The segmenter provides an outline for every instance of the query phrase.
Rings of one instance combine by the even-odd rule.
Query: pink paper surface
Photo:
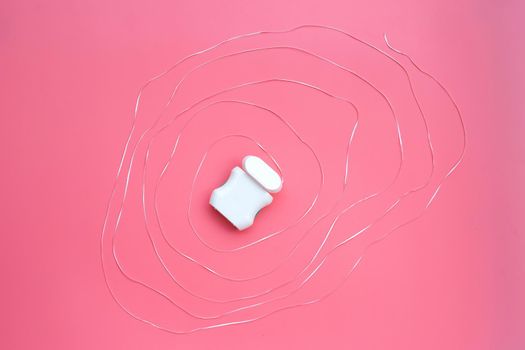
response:
[[[524,203],[523,108],[519,101],[523,87],[523,6],[517,2],[502,4],[474,1],[396,2],[376,1],[359,4],[344,2],[158,2],[31,2],[4,2],[0,7],[0,57],[2,82],[0,129],[2,144],[2,271],[3,275],[1,344],[4,349],[245,349],[309,349],[328,348],[387,349],[522,349],[525,345],[525,275]],[[340,28],[387,51],[382,34],[445,85],[461,109],[467,136],[465,160],[444,184],[435,201],[420,219],[397,231],[371,249],[342,288],[320,303],[281,311],[251,323],[181,335],[166,333],[132,318],[110,297],[100,262],[100,238],[111,191],[132,120],[136,96],[142,84],[183,57],[235,35],[262,30],[282,30],[303,24],[324,24]],[[192,173],[213,138],[236,131],[256,137],[281,159],[287,182],[271,206],[262,210],[253,228],[238,235],[206,203],[210,190],[220,184],[245,153],[262,153],[248,140],[225,140],[212,151],[195,186],[192,220],[206,241],[221,249],[235,249],[300,216],[315,193],[319,180],[313,157],[276,121],[266,121],[266,112],[244,105],[218,104],[198,117],[207,122],[190,124],[176,161],[159,188],[159,211],[171,239],[202,260],[238,277],[264,271],[283,255],[305,228],[290,231],[282,239],[255,251],[224,257],[187,238],[191,231],[185,218]],[[348,200],[384,184],[395,174],[396,146],[390,121],[369,117],[386,115],[386,107],[356,87],[355,80],[339,79],[332,68],[321,66],[299,53],[264,52],[257,56],[229,60],[196,76],[180,97],[184,102],[213,90],[222,80],[233,81],[244,74],[263,77],[270,62],[277,67],[277,75],[305,75],[336,90],[349,91],[373,126],[357,147],[357,171],[350,178]],[[338,197],[343,179],[344,140],[355,123],[355,112],[323,95],[282,84],[273,83],[226,96],[232,99],[258,98],[257,103],[274,104],[312,142],[325,164],[326,187],[311,217],[319,216]],[[169,288],[162,271],[148,252],[149,244],[143,233],[139,192],[129,190],[130,204],[122,218],[123,231],[130,233],[117,243],[118,250],[132,274],[163,288]],[[371,55],[361,54],[335,37],[315,30],[291,38],[293,43],[310,44],[327,54],[343,56],[373,77],[401,101],[407,88]],[[457,121],[450,119],[451,111],[436,94],[424,94],[424,80],[416,79],[436,131],[437,169],[451,163],[461,148]],[[195,325],[141,291],[136,291],[110,271],[108,275],[123,303],[148,320],[182,328]],[[211,282],[199,271],[173,258],[168,262],[194,290],[224,298],[248,294],[284,278],[287,272],[236,290],[219,281]],[[329,291],[359,254],[351,248],[336,256],[305,293],[290,302]],[[143,127],[154,117],[173,81],[166,78],[145,93]],[[407,157],[415,172],[403,177],[401,184],[413,189],[428,171],[424,148],[410,147]],[[422,142],[422,125],[406,118],[416,112],[414,104],[398,103],[408,146]],[[370,207],[343,221],[333,237],[335,243],[380,209]],[[152,153],[152,172],[161,168],[155,157],[166,150],[174,135],[167,133]],[[179,299],[200,313],[216,311],[181,294]],[[422,202],[408,204],[403,213],[413,216]],[[364,236],[356,245],[364,247],[376,236]],[[132,175],[129,188],[141,188]],[[350,118],[329,119],[342,114]],[[408,68],[410,62],[397,56]]]

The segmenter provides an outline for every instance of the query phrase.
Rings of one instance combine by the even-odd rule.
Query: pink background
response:
[[[523,7],[516,2],[462,1],[407,2],[366,1],[361,4],[346,2],[230,2],[223,4],[208,2],[101,2],[4,2],[0,6],[0,65],[2,84],[0,112],[2,203],[2,317],[0,345],[7,349],[101,349],[236,348],[477,349],[522,349],[525,345],[525,274],[524,202],[524,187],[519,180],[525,178],[522,137],[524,130],[523,108],[519,101],[523,87]],[[340,27],[380,46],[383,32],[446,85],[462,109],[469,140],[465,161],[448,182],[426,216],[376,247],[342,289],[326,301],[307,307],[284,311],[254,323],[179,336],[161,332],[129,318],[111,298],[104,283],[99,258],[99,240],[105,209],[130,121],[137,89],[149,78],[183,56],[236,34],[265,29],[281,29],[304,23],[321,23]]]

